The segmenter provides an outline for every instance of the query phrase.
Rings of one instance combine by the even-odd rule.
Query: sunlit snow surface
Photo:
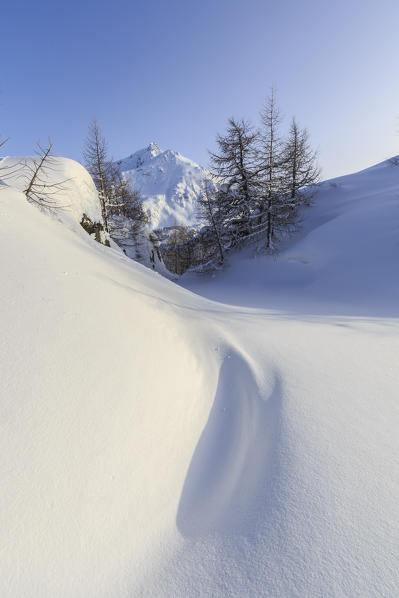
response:
[[[232,259],[229,268],[213,277],[183,277],[182,283],[196,292],[190,292],[75,231],[31,206],[18,191],[0,190],[1,335],[0,340],[1,396],[0,593],[1,597],[212,597],[347,598],[396,597],[399,593],[399,477],[399,374],[397,365],[399,352],[399,168],[386,163],[363,172],[323,184],[314,206],[303,214],[303,228],[278,258],[242,255]]]
[[[38,191],[44,190],[46,184],[57,184],[57,189],[48,188],[51,194],[48,198],[50,203],[58,207],[57,214],[58,218],[68,225],[79,225],[84,213],[94,222],[102,222],[101,211],[96,188],[90,175],[80,163],[70,159],[54,156],[44,164],[38,175]],[[38,156],[23,156],[21,157],[10,157],[0,158],[0,182],[3,177],[7,184],[21,191],[26,190],[29,171],[26,166],[32,168],[39,163]]]

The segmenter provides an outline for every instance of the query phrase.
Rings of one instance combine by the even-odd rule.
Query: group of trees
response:
[[[124,178],[118,165],[110,158],[106,141],[100,130],[98,123],[95,119],[89,126],[89,132],[85,144],[83,154],[85,166],[92,177],[98,192],[104,226],[105,231],[118,242],[137,245],[138,236],[142,233],[144,225],[148,222],[148,217],[144,210],[139,192],[131,187],[128,180]]]
[[[99,223],[93,223],[84,215],[81,223],[87,230],[94,231],[97,239],[108,244],[109,235],[123,246],[133,246],[137,255],[138,241],[145,225],[148,221],[148,216],[144,210],[139,192],[131,188],[129,182],[123,176],[119,168],[110,157],[105,139],[101,133],[98,123],[94,120],[89,126],[89,131],[83,152],[85,165],[92,177],[98,192],[103,224]],[[35,154],[32,158],[22,159],[0,168],[0,178],[3,183],[17,179],[28,201],[36,204],[40,207],[52,210],[64,207],[56,196],[66,189],[65,185],[68,181],[58,179],[57,174],[57,166],[53,149],[54,143],[49,139],[47,144],[43,146],[38,143]],[[8,139],[0,139],[0,147],[4,145]],[[104,237],[102,230],[106,233]]]
[[[200,205],[202,220],[205,226],[201,233],[205,242],[212,242],[217,248],[219,258],[223,263],[225,251],[250,240],[259,241],[268,250],[274,250],[279,239],[285,233],[295,229],[300,207],[310,202],[312,186],[318,182],[320,174],[315,153],[311,146],[307,130],[300,128],[295,119],[292,119],[287,137],[283,138],[280,131],[281,117],[276,102],[273,89],[261,113],[261,125],[257,130],[245,120],[229,119],[226,134],[217,136],[217,151],[211,154],[211,179],[205,181]]]
[[[278,242],[285,233],[295,230],[300,207],[310,203],[313,187],[319,181],[319,170],[316,160],[316,154],[311,146],[307,130],[299,127],[294,117],[285,138],[281,134],[281,117],[273,89],[261,113],[260,128],[255,128],[246,120],[229,119],[225,134],[217,136],[217,151],[210,154],[211,168],[211,177],[204,181],[203,191],[199,203],[201,218],[204,225],[194,242],[202,246],[204,256],[210,256],[209,248],[214,248],[220,262],[224,261],[226,251],[250,241],[256,242],[269,251],[275,250]],[[106,141],[96,120],[90,124],[83,154],[85,166],[92,177],[98,192],[103,224],[97,223],[106,232],[106,239],[110,236],[123,247],[132,246],[137,249],[139,239],[148,220],[139,192],[131,188],[128,180],[122,175],[119,166],[110,158]],[[2,180],[20,168],[26,181],[25,194],[28,200],[48,208],[61,207],[53,199],[66,181],[52,182],[45,172],[53,169],[53,145],[50,140],[46,147],[38,146],[37,158],[14,165],[12,173],[3,172]],[[182,238],[180,228],[168,238],[168,249],[176,248],[188,241]],[[8,140],[0,140],[0,147]],[[190,243],[193,236],[190,230]]]
[[[215,247],[219,262],[223,262],[226,251],[250,241],[256,242],[269,251],[274,251],[283,234],[294,231],[297,225],[299,209],[311,201],[312,191],[320,178],[316,153],[311,146],[307,130],[300,127],[293,117],[285,139],[281,133],[281,118],[273,89],[261,113],[260,128],[255,128],[246,120],[229,119],[226,134],[217,136],[217,151],[210,154],[211,168],[211,178],[204,181],[203,191],[199,203],[201,218],[204,226],[194,240],[205,248]],[[139,193],[131,188],[127,179],[123,177],[117,164],[110,159],[106,142],[101,133],[97,121],[92,121],[84,150],[85,166],[91,175],[98,190],[105,230],[118,242],[123,245],[129,239],[135,243],[148,217],[144,211]],[[193,241],[191,232],[190,239],[181,238],[180,226],[178,239],[176,230],[165,243],[169,252],[174,248],[177,256],[177,246]],[[210,255],[207,249],[203,255]]]

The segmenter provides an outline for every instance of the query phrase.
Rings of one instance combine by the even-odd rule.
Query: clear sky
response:
[[[216,132],[223,132],[228,116],[245,117],[254,122],[271,85],[276,87],[282,111],[288,120],[293,115],[308,128],[319,151],[324,178],[357,170],[399,153],[399,0],[125,0],[106,1],[100,0],[28,0],[4,0],[1,11],[1,54],[0,87],[2,91],[0,113],[0,133],[12,137],[5,149],[10,154],[30,154],[36,141],[52,137],[58,154],[80,159],[88,122],[94,117],[98,119],[115,158],[122,158],[154,140],[164,149],[172,148],[206,166],[207,149],[214,149]]]

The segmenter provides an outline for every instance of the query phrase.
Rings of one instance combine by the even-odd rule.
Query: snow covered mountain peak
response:
[[[163,153],[163,151],[156,142],[152,141],[151,141],[147,147],[142,150],[138,150],[140,151],[136,153],[138,154],[142,154],[143,159],[146,160],[150,160],[155,157]]]
[[[116,161],[122,172],[130,181],[132,186],[141,192],[145,209],[151,214],[151,228],[156,229],[176,225],[195,226],[197,222],[198,202],[204,178],[210,175],[204,168],[172,149],[162,150],[154,141],[145,148],[137,151],[126,158]]]
[[[152,141],[147,147],[139,150],[135,152],[129,156],[123,159],[117,161],[117,163],[123,171],[139,168],[143,165],[147,163],[152,159],[163,153],[163,150],[159,147],[157,143]]]
[[[156,142],[153,141],[152,140],[147,148],[147,149],[151,154],[153,156],[157,155],[160,153],[162,153],[162,151]]]

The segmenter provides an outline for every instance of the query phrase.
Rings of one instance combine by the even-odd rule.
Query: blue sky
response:
[[[395,0],[331,0],[211,0],[154,0],[105,2],[101,0],[21,2],[6,1],[2,8],[2,36],[0,133],[11,137],[6,149],[8,154],[30,154],[36,141],[51,137],[59,154],[79,159],[88,123],[94,116],[98,119],[115,158],[124,157],[154,140],[163,148],[172,148],[203,164],[207,164],[207,149],[214,149],[216,132],[223,132],[228,116],[245,117],[256,123],[259,111],[271,85],[276,87],[281,108],[287,122],[294,114],[300,123],[307,126],[319,151],[324,178],[357,170],[399,153],[399,34],[399,2]]]

